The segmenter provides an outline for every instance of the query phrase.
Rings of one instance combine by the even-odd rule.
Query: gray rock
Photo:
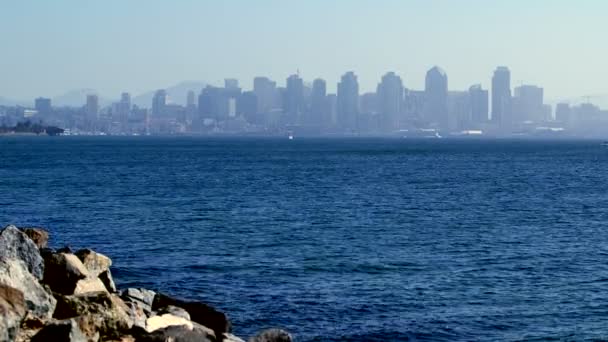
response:
[[[27,269],[27,265],[22,260],[16,259],[0,259],[0,283],[14,288],[22,292],[24,296],[27,311],[31,313],[34,317],[37,317],[43,320],[50,318],[55,310],[56,301]]]
[[[250,342],[292,342],[292,336],[286,331],[281,329],[277,329],[273,328],[274,329],[268,329],[261,332],[254,337],[248,340]]]
[[[45,229],[39,228],[30,227],[28,228],[21,228],[21,229],[37,246],[40,249],[46,248],[48,244],[49,237],[49,233]]]
[[[74,319],[69,319],[67,320],[53,322],[47,325],[34,336],[31,341],[34,342],[47,342],[51,341],[56,342],[87,342],[89,341],[82,331]]]
[[[25,263],[26,269],[38,279],[42,279],[44,268],[44,262],[37,246],[28,236],[13,225],[9,225],[0,232],[0,258],[13,258],[21,260]]]
[[[25,302],[23,293],[15,288],[4,285],[0,285],[0,341],[14,341],[17,336],[22,319],[26,316],[26,312]]]
[[[126,301],[125,303],[128,308],[127,314],[129,314],[130,318],[133,322],[133,326],[140,328],[144,330],[146,329],[146,322],[149,316],[146,313],[143,307],[143,304],[139,302],[132,302]]]
[[[171,305],[164,307],[157,310],[157,315],[169,314],[186,319],[187,320],[191,320],[190,314],[184,309],[182,308]]]
[[[153,291],[145,289],[129,288],[121,291],[121,298],[126,302],[130,302],[139,303],[144,311],[149,315],[152,311],[152,307],[156,293]]]
[[[142,335],[137,338],[137,342],[164,342],[168,341],[177,342],[210,342],[215,341],[215,338],[209,336],[205,330],[191,329],[186,326],[169,326],[169,327],[157,330],[152,333]]]

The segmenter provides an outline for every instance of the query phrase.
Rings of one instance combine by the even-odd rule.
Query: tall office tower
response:
[[[470,92],[466,91],[448,91],[448,108],[449,130],[452,131],[456,130],[460,131],[472,129],[472,113]]]
[[[510,71],[507,67],[501,66],[496,69],[493,76],[492,81],[492,120],[503,129],[509,129],[512,123],[511,89],[510,80],[511,78]]]
[[[155,116],[160,116],[164,115],[165,109],[168,101],[168,97],[167,92],[163,89],[159,89],[161,90],[157,90],[153,97],[152,104],[152,115]]]
[[[400,129],[402,109],[404,96],[404,88],[401,78],[393,72],[389,72],[383,76],[381,82],[377,87],[377,101],[380,118],[380,129],[384,132],[391,132]]]
[[[254,83],[253,90],[257,97],[258,108],[257,109],[258,113],[268,114],[274,109],[278,107],[277,100],[277,92],[276,83],[265,77],[254,77]]]
[[[47,98],[43,98],[41,97],[35,99],[35,108],[39,115],[46,116],[50,114],[52,112],[51,99]]]
[[[437,125],[440,130],[445,131],[449,131],[448,102],[448,80],[447,75],[440,67],[434,67],[426,73],[425,88],[425,95],[426,99],[425,104],[425,120],[430,123]]]
[[[469,88],[470,101],[471,105],[471,119],[473,124],[477,125],[485,123],[488,121],[489,107],[489,94],[487,90],[483,90],[482,86],[478,84],[479,85],[474,85]]]
[[[326,81],[322,79],[318,78],[313,81],[312,89],[310,99],[310,106],[309,123],[314,125],[325,126],[325,127],[329,125],[330,121],[327,99],[326,86]]]
[[[91,120],[95,120],[98,118],[99,112],[99,99],[97,95],[91,94],[86,96],[86,100],[85,111],[87,118]]]
[[[123,92],[121,95],[121,98],[118,104],[118,111],[119,121],[125,124],[128,120],[132,105],[131,99],[131,95],[127,92]]]
[[[239,83],[237,79],[226,79],[224,80],[225,88],[231,90],[240,88],[239,87]]]
[[[190,90],[187,94],[187,103],[186,107],[188,108],[192,107],[196,107],[196,96],[194,91]]]
[[[413,90],[405,89],[404,92],[403,115],[405,120],[411,123],[416,127],[425,127],[424,112],[426,105],[426,98],[425,91],[419,90]]]
[[[343,75],[337,87],[337,125],[340,130],[359,132],[359,124],[358,120],[359,114],[359,109],[358,105],[359,99],[359,86],[357,76],[351,71]]]
[[[198,109],[201,120],[208,119],[214,119],[218,120],[223,118],[225,113],[223,112],[226,111],[227,113],[227,105],[222,104],[224,103],[223,89],[221,88],[210,86],[206,86],[201,92],[198,99]]]
[[[560,122],[561,123],[567,125],[570,123],[571,119],[571,108],[569,104],[567,103],[561,103],[556,105],[555,116],[556,121]]]
[[[236,111],[239,116],[243,116],[247,122],[255,124],[263,124],[260,119],[260,117],[257,113],[257,97],[253,91],[248,91],[242,93],[237,100],[236,106]]]
[[[300,123],[300,122],[304,108],[304,87],[303,80],[297,75],[292,75],[287,78],[286,82],[287,88],[286,86],[285,97],[283,106],[284,114],[284,122],[288,125],[294,125]]]
[[[512,108],[512,113],[513,121],[520,122],[528,121],[539,122],[547,121],[545,120],[549,119],[545,117],[543,105],[544,105],[544,92],[543,88],[531,85],[524,85],[515,88]]]

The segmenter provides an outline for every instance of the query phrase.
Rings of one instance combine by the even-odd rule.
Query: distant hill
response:
[[[194,91],[197,96],[200,92],[207,84],[203,82],[197,81],[185,81],[171,87],[165,88],[169,96],[170,102],[182,105],[186,105],[187,101],[187,94],[190,90]],[[135,104],[140,107],[150,108],[154,94],[157,90],[153,90],[137,96],[132,99],[133,104]]]
[[[83,88],[70,91],[62,95],[57,96],[52,98],[52,102],[53,106],[58,107],[64,106],[77,107],[81,107],[86,103],[86,99],[87,95],[94,94],[98,94],[97,90],[87,88]],[[99,105],[102,107],[111,104],[112,101],[101,97],[99,99]]]
[[[15,106],[17,105],[26,107],[31,106],[33,106],[33,99],[31,104],[24,101],[20,101],[11,99],[3,98],[5,97],[0,97],[0,106]]]

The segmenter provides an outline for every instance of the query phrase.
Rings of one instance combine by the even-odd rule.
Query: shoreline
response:
[[[232,334],[232,325],[227,315],[204,303],[185,300],[143,288],[133,288],[117,289],[111,274],[112,259],[89,249],[73,251],[67,246],[56,250],[48,248],[49,232],[41,228],[20,228],[10,225],[0,230],[0,312],[4,313],[0,320],[0,341],[58,341],[83,342],[114,341],[118,342],[195,341],[209,341],[244,342],[245,340]],[[249,342],[292,342],[292,336],[282,329],[267,329],[250,338]]]

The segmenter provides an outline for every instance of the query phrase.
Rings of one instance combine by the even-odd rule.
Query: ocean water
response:
[[[0,224],[41,225],[51,230],[53,246],[90,247],[112,257],[114,275],[119,287],[141,286],[212,304],[232,317],[235,334],[247,337],[261,329],[277,326],[290,330],[299,341],[384,341],[559,340],[608,339],[608,150],[595,141],[525,141],[353,139],[249,139],[64,137],[49,138],[0,137]]]

